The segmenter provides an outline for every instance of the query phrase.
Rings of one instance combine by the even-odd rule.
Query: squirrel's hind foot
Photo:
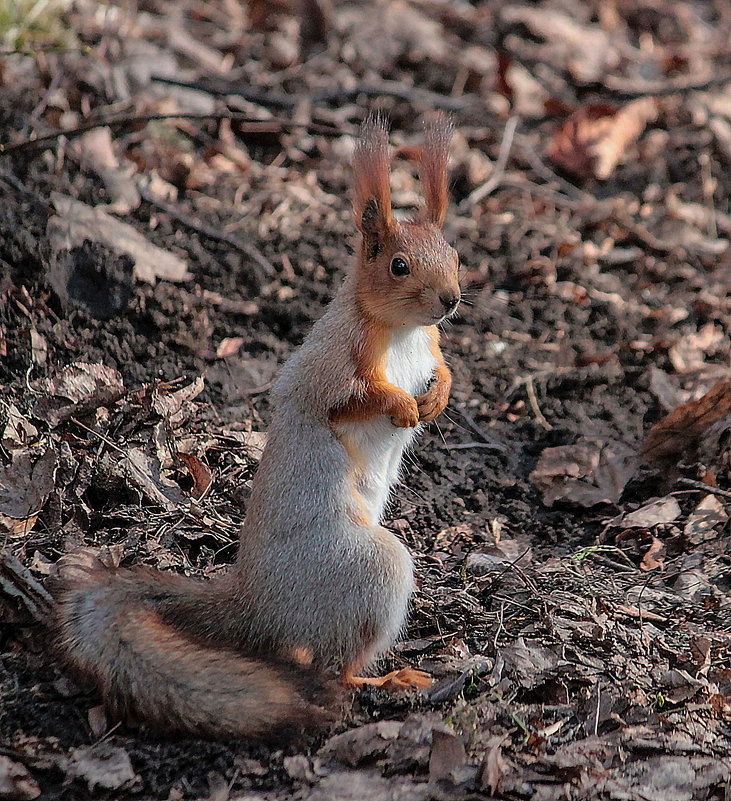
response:
[[[408,667],[390,672],[381,677],[365,677],[355,676],[346,671],[342,676],[342,682],[347,687],[359,689],[367,685],[374,686],[387,691],[404,691],[412,689],[428,689],[432,683],[431,677],[425,672]]]

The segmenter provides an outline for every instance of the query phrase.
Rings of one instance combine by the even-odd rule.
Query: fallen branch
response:
[[[37,622],[47,623],[55,604],[53,599],[47,591],[32,575],[29,570],[9,550],[2,550],[0,554],[0,592],[9,597],[17,599]]]
[[[74,138],[97,128],[104,127],[116,128],[143,125],[156,121],[180,119],[203,121],[216,121],[227,120],[244,124],[246,132],[274,132],[299,129],[312,133],[328,136],[339,136],[356,133],[356,129],[348,126],[338,126],[326,123],[304,123],[281,117],[256,118],[247,113],[227,111],[207,113],[182,112],[174,113],[156,113],[118,116],[90,121],[74,128],[63,130],[57,130],[45,135],[15,143],[0,143],[0,156],[27,150],[37,149],[62,137],[69,139]]]
[[[451,111],[460,111],[473,104],[474,100],[464,97],[458,98],[419,88],[406,86],[399,81],[384,81],[359,85],[352,88],[325,89],[313,92],[308,98],[312,104],[353,102],[360,94],[369,97],[390,97],[412,103],[419,103],[431,108],[439,108]],[[294,109],[301,101],[301,97],[283,93],[260,91],[233,81],[209,79],[188,82],[164,76],[152,75],[151,79],[156,82],[199,91],[215,96],[237,96],[261,106],[283,109]]]
[[[499,153],[492,172],[488,180],[474,190],[460,203],[458,209],[462,211],[479,202],[499,186],[503,177],[510,153],[514,136],[519,120],[518,116],[512,116],[506,123]]]
[[[199,221],[174,206],[163,201],[154,196],[143,184],[137,187],[143,199],[160,209],[186,227],[210,239],[224,243],[248,256],[260,269],[262,274],[258,275],[259,281],[263,282],[264,277],[272,279],[277,276],[277,270],[258,248],[251,244]]]

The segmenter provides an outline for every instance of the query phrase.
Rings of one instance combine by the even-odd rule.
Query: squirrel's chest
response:
[[[423,393],[432,376],[436,363],[436,359],[432,353],[429,333],[425,328],[420,328],[404,334],[395,334],[392,339],[387,352],[386,375],[388,381],[411,395],[416,396]]]

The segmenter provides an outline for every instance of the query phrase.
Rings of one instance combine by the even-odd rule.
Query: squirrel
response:
[[[94,682],[106,706],[117,718],[140,722],[159,731],[210,737],[264,737],[328,720],[327,703],[335,689],[334,675],[348,688],[371,684],[391,689],[429,686],[429,675],[408,667],[380,677],[360,676],[390,647],[404,627],[414,582],[412,557],[406,547],[380,523],[391,487],[398,479],[402,455],[422,425],[435,419],[447,404],[452,378],[440,351],[438,323],[454,313],[460,300],[458,253],[445,241],[441,229],[447,206],[447,160],[452,126],[441,118],[428,125],[419,165],[425,208],[409,221],[398,221],[391,215],[389,133],[381,117],[370,116],[362,125],[352,158],[354,219],[361,238],[357,259],[327,310],[280,372],[273,390],[273,415],[242,528],[237,560],[228,573],[207,581],[141,568],[108,570],[90,548],[61,558],[53,584],[59,652],[68,667]]]

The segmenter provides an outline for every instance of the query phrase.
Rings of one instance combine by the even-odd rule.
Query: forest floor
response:
[[[725,0],[506,3],[336,2],[275,3],[191,0],[109,4],[77,0],[71,8],[17,24],[0,55],[0,764],[1,798],[298,799],[627,799],[649,801],[729,799],[731,791],[731,455],[731,180],[731,8]],[[231,563],[270,412],[267,392],[279,365],[292,353],[335,292],[353,256],[348,164],[358,124],[371,108],[388,115],[396,149],[419,145],[423,113],[448,111],[455,125],[446,234],[461,255],[465,301],[443,339],[454,382],[448,410],[421,436],[385,520],[414,553],[419,581],[408,629],[383,667],[419,666],[436,678],[429,692],[395,697],[370,688],[347,698],[333,728],[280,745],[172,739],[118,725],[56,662],[47,625],[52,602],[43,585],[58,558],[84,544],[98,547],[108,565],[142,564],[198,576],[213,576]],[[408,214],[419,204],[413,164],[394,162],[393,205]]]

